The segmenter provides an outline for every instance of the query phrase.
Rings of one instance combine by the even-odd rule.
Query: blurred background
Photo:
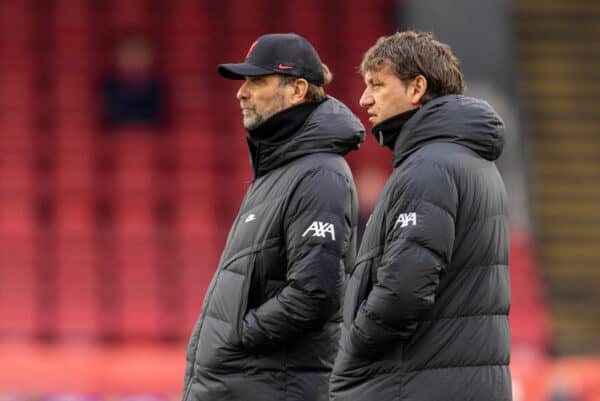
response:
[[[251,43],[263,33],[296,31],[311,40],[335,77],[327,92],[348,104],[367,125],[365,112],[357,106],[364,82],[357,71],[363,54],[380,36],[406,29],[430,31],[453,48],[464,68],[470,95],[488,100],[506,120],[507,145],[499,164],[509,192],[511,213],[512,363],[515,401],[600,401],[600,219],[600,3],[593,0],[448,0],[333,0],[0,0],[0,401],[53,400],[62,401],[99,400],[160,401],[178,399],[182,383],[186,345],[229,228],[252,177],[236,94],[238,83],[221,79],[216,72],[217,63],[242,61]],[[361,200],[361,214],[367,216],[391,168],[391,154],[368,135],[365,145],[349,157]]]

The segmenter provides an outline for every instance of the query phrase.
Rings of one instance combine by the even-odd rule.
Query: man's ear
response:
[[[411,101],[414,105],[421,105],[421,99],[425,94],[427,90],[427,82],[426,78],[422,75],[418,75],[417,77],[412,80],[409,86],[409,93]]]
[[[305,101],[306,96],[308,89],[309,84],[304,78],[297,79],[291,84],[292,90],[290,101],[292,105],[296,105],[301,103]]]

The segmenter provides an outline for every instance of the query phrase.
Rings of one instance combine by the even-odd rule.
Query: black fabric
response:
[[[487,103],[468,97],[450,95],[438,98],[427,103],[426,107],[421,107],[415,115],[406,122],[394,146],[394,163],[396,167],[412,153],[429,143],[438,142],[447,142],[461,144],[471,149],[484,159],[491,161],[496,160],[501,154],[504,144],[504,128],[503,123],[497,114]]]
[[[259,76],[273,74],[282,74],[305,79],[309,82],[319,86],[324,83],[324,74],[321,61],[314,47],[303,37],[294,33],[282,34],[278,33],[264,35],[258,38],[251,46],[244,63],[237,63],[219,64],[218,71],[224,78],[241,80],[248,76]]]
[[[247,130],[249,134],[247,139],[249,148],[251,165],[256,176],[258,176],[258,168],[260,157],[260,147],[275,148],[281,143],[288,140],[295,134],[300,132],[310,114],[318,107],[320,103],[309,102],[301,104],[284,110],[272,116],[256,128],[252,130]],[[263,168],[261,175],[266,172]],[[270,168],[277,167],[272,165]]]
[[[309,115],[318,107],[320,103],[308,102],[291,107],[279,112],[272,116],[254,129],[248,131],[251,141],[255,144],[261,141],[269,143],[276,144],[287,139],[299,131],[306,121]]]
[[[371,131],[380,145],[387,147],[393,150],[396,141],[404,125],[419,109],[414,109],[399,114],[372,127]]]
[[[365,232],[347,287],[340,345],[331,378],[330,395],[332,401],[412,400],[427,401],[484,400],[511,401],[509,312],[510,294],[508,263],[508,221],[505,188],[493,160],[501,154],[504,133],[502,121],[487,103],[463,96],[452,95],[436,99],[423,106],[402,126],[394,145],[395,167],[380,196]]]
[[[364,139],[364,129],[358,120],[348,109],[335,99],[327,98],[307,118],[300,131],[270,150],[269,158],[262,154],[258,169],[263,172],[252,182],[231,229],[218,267],[206,294],[201,314],[192,334],[188,348],[183,401],[210,400],[325,401],[328,395],[329,378],[339,339],[342,297],[345,273],[354,264],[357,205],[356,193],[350,170],[342,156],[355,147]]]
[[[311,153],[322,152],[345,154],[352,150],[356,150],[364,139],[364,131],[354,130],[350,138],[347,132],[339,128],[348,125],[348,110],[344,104],[328,96],[325,101],[321,103],[316,111],[310,114],[296,134],[290,136],[288,140],[274,142],[270,141],[249,141],[251,162],[257,178],[295,159]],[[357,118],[353,116],[352,124],[360,124]],[[262,124],[268,124],[268,120]]]

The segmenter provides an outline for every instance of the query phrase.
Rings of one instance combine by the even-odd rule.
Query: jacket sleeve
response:
[[[451,260],[455,233],[455,224],[458,196],[454,180],[446,168],[430,161],[421,161],[400,177],[394,191],[386,217],[384,250],[377,269],[377,282],[365,301],[361,304],[351,328],[350,338],[353,348],[360,353],[371,353],[383,350],[390,343],[405,340],[413,334],[417,327],[417,320],[431,308],[434,303],[440,276]]]
[[[340,307],[344,276],[342,259],[355,219],[350,218],[352,199],[355,195],[353,185],[341,174],[325,169],[310,171],[294,190],[284,216],[284,227],[287,257],[286,284],[278,294],[259,307],[248,311],[244,319],[242,341],[245,348],[255,352],[265,347],[274,347],[297,334],[307,330],[316,330],[322,327]]]

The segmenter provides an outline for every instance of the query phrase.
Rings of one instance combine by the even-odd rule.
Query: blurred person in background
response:
[[[330,383],[331,401],[386,401],[400,399],[426,401],[492,400],[507,401],[511,399],[509,310],[510,306],[508,220],[504,184],[494,162],[500,155],[504,144],[503,121],[486,102],[464,96],[465,83],[459,63],[449,46],[433,39],[431,34],[408,31],[381,38],[365,54],[360,68],[366,85],[359,104],[368,110],[373,133],[381,145],[392,149],[394,169],[380,196],[364,235],[347,288],[341,340]]]
[[[339,339],[345,271],[354,264],[356,227],[358,207],[353,178],[343,156],[358,147],[364,139],[364,127],[344,104],[325,95],[323,88],[331,79],[331,74],[311,44],[301,36],[292,33],[263,35],[251,45],[244,63],[219,65],[218,72],[226,78],[243,81],[237,93],[246,129],[252,168],[255,176],[232,227],[219,264],[206,295],[201,314],[190,339],[182,400],[314,401],[327,399],[329,378]]]
[[[107,129],[124,128],[161,128],[165,122],[165,92],[163,80],[155,67],[154,52],[151,44],[145,36],[140,33],[128,33],[119,40],[114,53],[115,59],[111,70],[102,79],[102,123]]]

